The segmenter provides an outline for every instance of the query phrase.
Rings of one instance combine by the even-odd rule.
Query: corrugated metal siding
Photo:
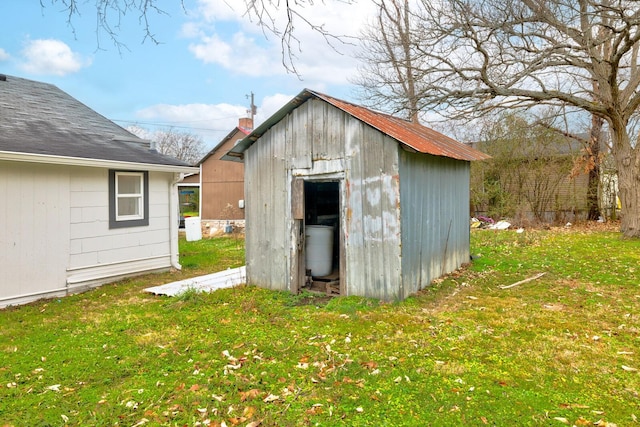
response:
[[[405,297],[429,285],[432,280],[456,269],[469,260],[469,163],[440,157],[403,152],[400,156],[400,182],[402,233],[402,272]]]
[[[383,134],[355,120],[350,120],[346,140],[347,161],[346,230],[347,294],[376,298],[388,301],[400,298],[401,271],[400,266],[400,235],[398,165],[398,145]]]

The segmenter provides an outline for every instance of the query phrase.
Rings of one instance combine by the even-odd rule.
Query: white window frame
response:
[[[144,190],[144,174],[141,172],[115,172],[115,203],[116,221],[122,221],[139,220],[144,218],[144,199],[145,195]],[[119,178],[125,176],[131,176],[138,177],[140,192],[138,193],[120,193],[119,188],[120,179]],[[125,199],[137,199],[137,210],[138,214],[130,215],[118,215],[119,210],[120,200]]]
[[[109,228],[113,229],[118,228],[144,226],[149,226],[149,193],[148,184],[149,177],[147,171],[115,170],[109,170]],[[119,188],[119,178],[126,176],[131,176],[138,177],[140,181],[140,192],[132,193],[120,193]],[[120,199],[135,199],[137,203],[137,214],[131,215],[118,215]]]

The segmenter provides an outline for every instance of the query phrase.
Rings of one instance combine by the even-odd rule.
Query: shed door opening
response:
[[[305,217],[305,287],[310,290],[324,292],[330,295],[340,295],[340,261],[341,241],[339,237],[340,223],[340,181],[304,181]]]

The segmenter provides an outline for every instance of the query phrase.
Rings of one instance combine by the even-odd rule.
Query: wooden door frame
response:
[[[336,182],[338,186],[338,238],[339,252],[338,257],[340,281],[340,296],[346,295],[346,274],[345,227],[344,202],[345,180],[343,176],[309,175],[292,177],[291,184],[291,207],[292,229],[291,235],[292,239],[290,273],[290,292],[298,294],[304,285],[306,278],[305,245],[305,195],[304,186],[305,182]]]

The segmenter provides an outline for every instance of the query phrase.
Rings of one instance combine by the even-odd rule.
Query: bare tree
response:
[[[244,16],[261,27],[265,35],[272,34],[280,39],[282,56],[282,63],[286,70],[299,76],[295,63],[297,58],[296,52],[301,51],[301,43],[295,34],[298,24],[310,28],[322,37],[328,45],[335,49],[337,44],[350,43],[349,38],[344,35],[334,34],[327,30],[324,23],[315,22],[306,8],[312,6],[317,2],[313,0],[244,0]],[[322,0],[322,4],[333,3],[353,4],[357,0]],[[281,11],[285,16],[284,20],[279,19]]]
[[[83,15],[87,8],[95,14],[97,45],[101,47],[101,34],[105,33],[119,51],[127,46],[121,42],[118,35],[124,20],[130,15],[134,15],[143,31],[142,41],[150,40],[157,45],[158,41],[152,30],[151,14],[166,15],[165,11],[159,6],[160,0],[97,0],[87,7],[86,1],[76,0],[40,0],[40,4],[43,10],[49,4],[62,7],[62,11],[66,14],[66,22],[75,34],[74,22]],[[184,10],[184,0],[180,1]]]
[[[239,11],[245,18],[259,26],[266,37],[272,35],[280,39],[283,65],[287,71],[299,75],[296,65],[297,54],[301,49],[301,43],[295,33],[299,26],[306,26],[321,36],[327,44],[337,50],[337,45],[354,42],[346,35],[334,34],[325,28],[325,23],[317,22],[306,9],[317,3],[313,0],[243,0]],[[100,35],[104,32],[119,50],[127,48],[119,38],[120,27],[127,16],[134,15],[143,30],[143,41],[150,40],[154,43],[160,43],[152,28],[151,15],[167,15],[162,6],[163,0],[97,0],[90,2],[79,0],[39,0],[43,10],[47,4],[62,6],[62,10],[67,16],[67,23],[75,32],[74,23],[82,15],[82,11],[89,9],[95,16],[97,30],[98,48],[101,44]],[[323,0],[323,3],[335,3],[352,4],[357,0]],[[180,0],[181,8],[186,11],[185,0]],[[230,2],[226,3],[231,7]]]
[[[424,90],[421,94],[425,106],[435,109],[450,117],[472,117],[501,108],[530,108],[545,105],[569,106],[601,118],[607,123],[612,139],[612,152],[616,162],[622,211],[621,230],[626,237],[640,237],[640,148],[633,130],[634,115],[640,104],[638,50],[640,46],[640,10],[635,1],[613,0],[450,0],[446,2],[422,1],[425,12],[420,45],[422,55],[430,59],[423,68]]]
[[[420,83],[418,77],[419,68],[413,64],[419,62],[419,52],[414,43],[419,39],[413,32],[416,27],[409,0],[377,0],[378,13],[376,19],[363,30],[361,50],[359,56],[361,64],[358,77],[353,80],[361,89],[361,98],[363,103],[374,108],[405,116],[413,122],[419,123],[419,100],[417,87]]]
[[[152,140],[155,144],[156,150],[161,153],[183,161],[192,165],[196,165],[205,154],[205,144],[201,137],[188,132],[181,132],[170,129],[151,132],[141,127],[135,126],[131,126],[126,129],[142,138]]]

